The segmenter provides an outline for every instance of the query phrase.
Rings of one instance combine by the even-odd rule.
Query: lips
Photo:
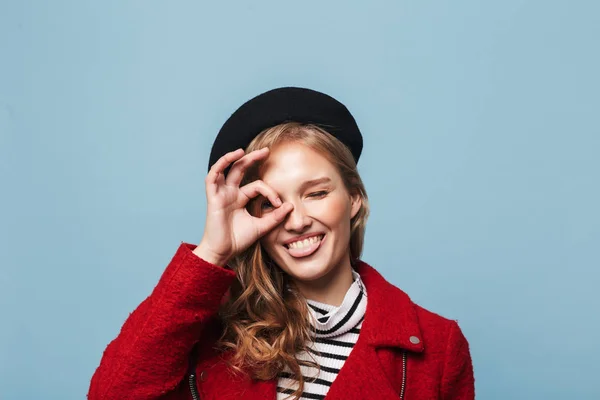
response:
[[[285,247],[289,255],[295,258],[300,258],[307,257],[315,253],[321,246],[324,240],[326,235],[317,235],[322,236],[321,239],[316,241],[315,243],[311,243],[300,248],[295,248],[291,247],[289,243],[283,246]],[[315,237],[313,235],[309,237]],[[293,241],[298,241],[297,239]]]

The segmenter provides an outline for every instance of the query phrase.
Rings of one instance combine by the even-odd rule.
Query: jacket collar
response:
[[[377,356],[377,348],[386,347],[397,347],[414,352],[423,352],[422,336],[415,309],[415,305],[405,293],[385,280],[376,270],[361,260],[354,267],[360,275],[367,292],[367,308],[358,341],[329,391],[326,399],[357,398],[397,399],[402,381],[390,380],[389,372],[397,368],[396,362],[383,360]],[[200,386],[207,393],[214,393],[215,398],[245,398],[259,400],[272,399],[276,398],[277,378],[266,381],[253,380],[231,381],[231,375],[227,373],[228,384],[223,386],[223,380],[206,378],[207,373]],[[225,375],[226,363],[209,364],[214,362],[214,359],[205,361],[198,366],[200,371],[208,371],[208,376],[215,375],[220,371]],[[218,365],[218,371],[212,369],[214,365]],[[360,393],[355,390],[360,388]]]
[[[414,304],[407,294],[384,279],[373,267],[362,261],[358,261],[354,268],[360,275],[367,292],[367,308],[360,335],[370,345],[376,347],[397,347],[416,352],[422,352],[424,348],[423,339]]]

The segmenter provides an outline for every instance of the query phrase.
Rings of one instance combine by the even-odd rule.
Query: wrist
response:
[[[193,251],[193,253],[205,261],[214,265],[225,267],[227,265],[229,258],[219,255],[212,251],[201,243]]]

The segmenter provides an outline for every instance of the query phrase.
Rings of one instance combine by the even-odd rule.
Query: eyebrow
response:
[[[318,185],[318,184],[329,183],[332,181],[329,177],[322,177],[320,178],[314,179],[303,182],[300,187],[300,191],[306,190],[307,188]]]

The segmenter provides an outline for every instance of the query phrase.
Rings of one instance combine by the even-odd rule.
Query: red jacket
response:
[[[211,347],[221,331],[216,311],[235,276],[233,271],[204,262],[192,252],[195,246],[182,243],[154,290],[127,319],[118,337],[109,344],[92,379],[88,395],[89,400],[122,400],[131,399],[192,400],[190,381],[202,400],[276,400],[276,380],[258,381],[232,374],[224,361],[228,356],[215,354]],[[474,399],[474,380],[468,344],[456,322],[441,317],[414,304],[406,294],[388,282],[374,269],[361,261],[357,266],[368,295],[367,309],[358,341],[326,396],[326,400],[396,400],[402,397],[407,400],[426,399]],[[197,343],[198,360],[194,368],[189,368],[190,353]],[[187,373],[196,369],[197,383]]]

